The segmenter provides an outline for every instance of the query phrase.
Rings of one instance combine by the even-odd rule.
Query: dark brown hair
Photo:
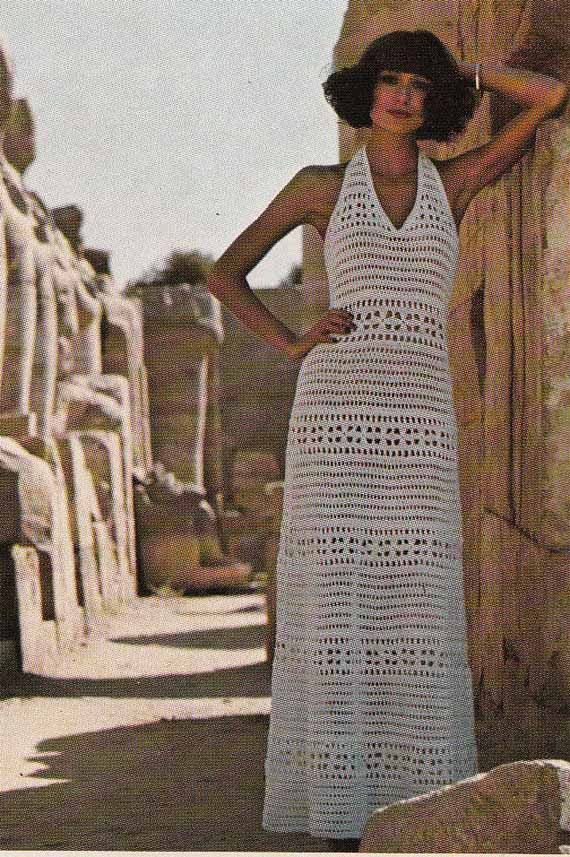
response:
[[[353,127],[370,127],[372,123],[370,117],[374,90],[381,72],[385,70],[414,73],[430,79],[433,85],[426,98],[424,124],[416,131],[416,138],[444,141],[463,130],[473,113],[477,101],[474,89],[460,73],[454,57],[437,36],[427,30],[403,31],[391,32],[372,41],[356,64],[333,72],[323,84],[325,97],[340,118]]]

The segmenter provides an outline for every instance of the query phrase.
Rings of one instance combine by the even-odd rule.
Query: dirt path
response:
[[[264,659],[264,597],[255,594],[162,599],[142,598],[119,614],[106,616],[94,638],[62,663],[51,677],[14,676],[0,695],[0,849],[9,849],[328,852],[326,841],[303,835],[273,835],[262,830],[263,770],[270,704],[270,670]]]

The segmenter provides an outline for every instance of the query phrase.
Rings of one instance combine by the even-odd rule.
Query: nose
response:
[[[403,99],[406,101],[408,100],[411,94],[411,83],[402,82],[397,86],[397,91],[398,97]]]

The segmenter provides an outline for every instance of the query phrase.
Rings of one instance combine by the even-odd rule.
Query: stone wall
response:
[[[542,123],[531,151],[505,177],[479,194],[466,213],[460,232],[462,257],[449,315],[450,356],[460,437],[460,471],[464,532],[464,561],[470,659],[474,683],[482,757],[487,765],[551,751],[563,737],[570,700],[570,641],[568,633],[568,607],[570,592],[570,445],[569,280],[570,181],[568,114]],[[566,3],[535,0],[486,3],[439,0],[396,2],[385,0],[350,1],[334,56],[336,68],[354,63],[372,39],[391,30],[425,28],[434,31],[458,58],[469,61],[494,59],[552,74],[567,81],[570,74],[570,34]],[[452,145],[421,145],[429,156],[444,158],[483,143],[512,115],[513,104],[486,93],[467,131]],[[314,237],[306,243],[307,299],[326,307],[326,285],[321,246]],[[348,159],[366,136],[340,122],[340,161]],[[320,267],[321,289],[316,287]]]
[[[247,448],[264,450],[274,456],[282,479],[284,475],[284,461],[288,424],[300,362],[288,360],[278,351],[254,335],[237,320],[230,311],[222,307],[225,341],[220,357],[221,389],[221,416],[225,469],[224,476],[225,496],[232,499],[234,493],[232,483],[233,463],[239,449]],[[304,308],[303,295],[295,287],[271,289],[255,289],[255,294],[273,314],[292,330],[300,332]]]
[[[107,253],[93,248],[86,254],[82,237],[83,212],[73,203],[53,210],[27,186],[24,176],[35,155],[33,116],[25,99],[12,100],[12,65],[2,48],[0,58],[0,142],[4,145],[0,155],[0,500],[4,509],[0,537],[0,665],[15,658],[23,669],[41,673],[99,621],[102,611],[164,586],[182,591],[249,582],[253,566],[226,556],[221,548],[224,532],[219,355],[223,332],[219,302],[203,289],[199,296],[182,287],[154,303],[125,297],[113,279]]]

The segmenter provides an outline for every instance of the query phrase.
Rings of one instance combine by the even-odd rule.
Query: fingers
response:
[[[327,313],[327,317],[337,319],[341,321],[349,322],[353,322],[354,315],[350,311],[340,308],[333,308]]]
[[[311,332],[315,342],[333,342],[337,341],[336,336],[348,333],[356,327],[352,322],[344,317],[339,318],[328,314],[319,320]]]
[[[307,343],[311,343],[310,347],[318,343],[335,343],[339,334],[347,333],[356,328],[353,314],[349,311],[342,308],[333,308],[323,315],[311,329],[306,333]]]
[[[349,311],[341,308],[336,308],[329,311],[321,320],[329,331],[342,332],[348,331],[354,328],[353,314]]]
[[[351,328],[350,322],[342,321],[338,321],[334,320],[327,320],[323,325],[324,329],[330,332],[336,332],[341,333]]]
[[[342,332],[342,329],[338,329],[330,322],[325,325],[319,324],[312,332],[310,336],[311,341],[315,343],[318,342],[334,342],[337,335]]]

